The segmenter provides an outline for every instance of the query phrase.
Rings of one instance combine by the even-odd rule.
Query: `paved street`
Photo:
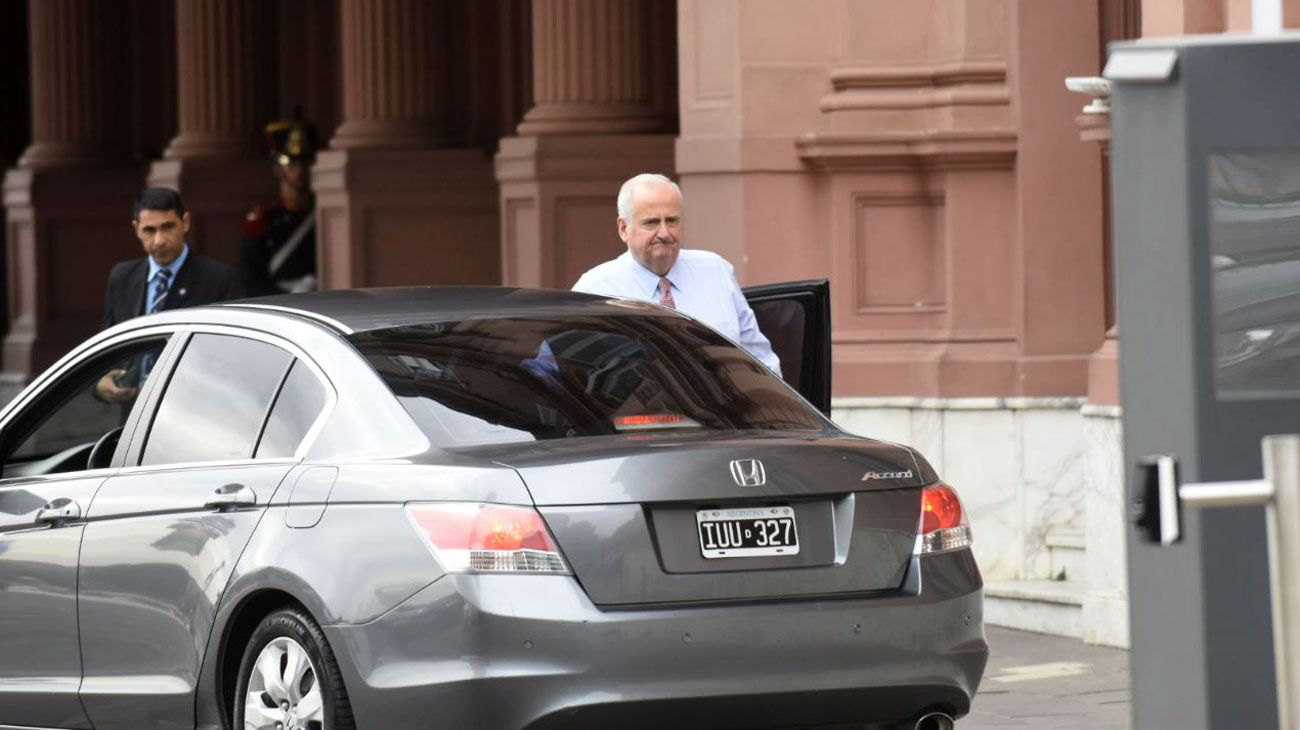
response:
[[[1130,695],[1127,651],[1087,645],[1076,640],[993,627],[987,627],[987,636],[992,649],[990,663],[971,713],[957,724],[960,730],[973,730],[1015,727],[1041,727],[1056,730],[1127,730],[1130,726]]]

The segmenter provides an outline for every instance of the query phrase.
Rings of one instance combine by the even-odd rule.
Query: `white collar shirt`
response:
[[[780,375],[780,363],[768,340],[759,330],[755,317],[736,280],[733,266],[722,257],[712,252],[698,249],[682,249],[675,264],[666,275],[672,285],[671,290],[676,310],[703,322],[746,349],[776,374]],[[626,251],[617,258],[599,265],[584,273],[573,287],[573,291],[659,303],[659,276],[641,265]]]

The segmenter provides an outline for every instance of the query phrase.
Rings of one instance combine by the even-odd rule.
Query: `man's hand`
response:
[[[100,378],[96,385],[96,393],[102,399],[109,402],[123,402],[135,397],[138,388],[127,386],[120,386],[116,380],[126,374],[126,370],[118,368],[110,371]]]

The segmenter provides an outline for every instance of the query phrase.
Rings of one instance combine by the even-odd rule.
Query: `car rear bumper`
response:
[[[325,629],[342,669],[358,726],[489,730],[573,728],[776,728],[806,724],[899,721],[936,707],[958,716],[967,712],[988,658],[982,623],[982,584],[970,552],[966,550],[915,559],[911,594],[759,604],[604,611],[594,607],[574,578],[551,576],[447,576],[378,619],[362,626],[332,626]]]

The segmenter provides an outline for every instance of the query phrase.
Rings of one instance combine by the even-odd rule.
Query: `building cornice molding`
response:
[[[840,67],[832,70],[829,77],[834,91],[820,99],[820,110],[826,114],[840,111],[899,110],[971,106],[1009,106],[1010,94],[1006,84],[1007,72],[1005,62],[994,60],[951,62],[920,66],[860,67]]]
[[[939,168],[1010,168],[1014,162],[1018,140],[1011,112],[1011,94],[1007,81],[1007,64],[1002,58],[941,60],[921,65],[845,65],[829,70],[832,91],[821,98],[818,109],[826,116],[826,130],[807,134],[795,141],[799,157],[807,164],[824,169]]]
[[[962,60],[915,66],[841,66],[831,71],[830,77],[833,87],[837,90],[860,88],[886,88],[931,86],[938,87],[974,83],[1005,83],[1007,72],[1006,62],[999,60]]]
[[[816,133],[803,136],[795,143],[801,158],[808,164],[825,169],[882,168],[1010,168],[1014,163],[1019,137],[1014,129],[988,129],[984,130],[937,130],[861,133]]]

